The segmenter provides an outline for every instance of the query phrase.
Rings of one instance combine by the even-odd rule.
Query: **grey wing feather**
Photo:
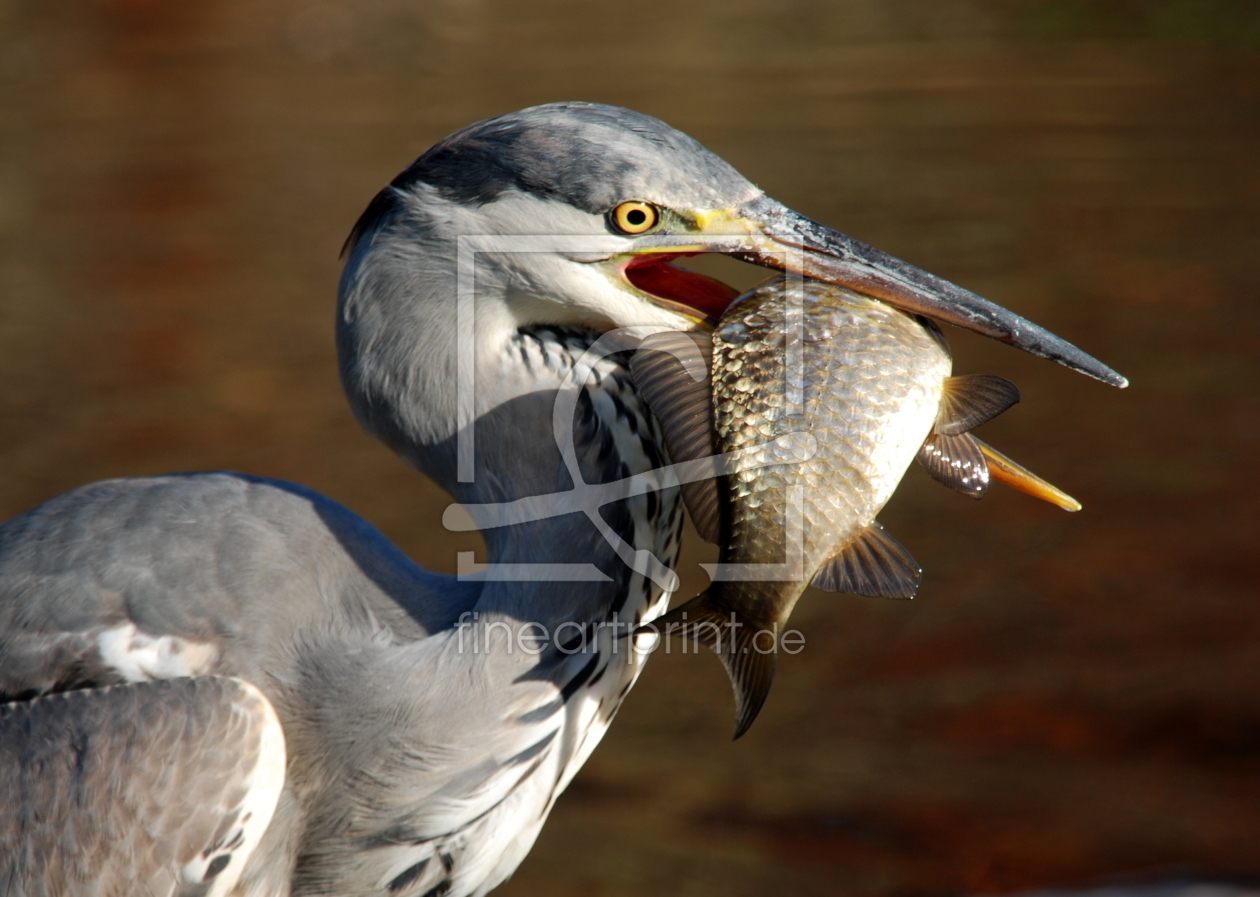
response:
[[[420,569],[365,521],[338,504],[294,484],[234,474],[210,473],[98,482],[70,492],[0,526],[0,701],[22,699],[50,692],[185,675],[224,674],[263,684],[263,674],[287,663],[286,643],[293,631],[332,622],[351,631],[386,631],[395,639],[408,641],[445,627],[475,600],[478,587]]]
[[[68,692],[0,706],[0,889],[9,895],[223,895],[233,887],[272,816],[284,781],[285,747],[278,720],[268,701],[251,684],[222,676],[165,680]]]

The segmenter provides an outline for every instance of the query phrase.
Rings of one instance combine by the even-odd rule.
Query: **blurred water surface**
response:
[[[729,688],[712,657],[658,656],[504,894],[992,894],[1176,869],[1220,876],[1260,874],[1260,615],[1256,461],[1260,448],[1260,10],[1242,0],[729,2],[604,4],[475,0],[320,2],[4,1],[0,6],[0,512],[6,518],[93,478],[225,467],[304,482],[367,516],[427,567],[453,571],[455,550],[480,544],[441,529],[445,496],[358,430],[340,394],[333,357],[332,317],[340,243],[369,197],[428,144],[465,123],[527,105],[574,97],[634,106],[693,134],[787,204],[1020,311],[1114,365],[1135,384],[1122,393],[980,338],[954,336],[958,370],[1004,373],[1023,388],[1024,403],[985,429],[984,437],[1082,499],[1077,516],[1001,490],[974,504],[911,472],[882,519],[926,567],[921,597],[908,603],[811,594],[797,612],[808,648],[783,663],[767,709],[748,737],[731,745]],[[684,590],[703,584],[693,537]]]

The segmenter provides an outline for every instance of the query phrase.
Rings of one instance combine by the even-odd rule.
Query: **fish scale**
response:
[[[931,429],[938,411],[943,384],[951,369],[951,358],[919,321],[860,294],[814,281],[791,284],[782,279],[743,298],[726,313],[713,338],[713,396],[718,451],[741,451],[808,429],[818,436],[816,453],[806,461],[740,471],[728,477],[723,562],[781,564],[786,554],[785,512],[790,487],[804,486],[804,561],[807,575],[859,534],[885,504]],[[772,592],[776,604],[798,599],[807,583],[725,582],[723,595],[740,603],[764,602]],[[789,308],[796,304],[807,322],[799,352],[803,375],[798,382],[789,373]],[[789,414],[789,388],[801,389],[799,414]]]

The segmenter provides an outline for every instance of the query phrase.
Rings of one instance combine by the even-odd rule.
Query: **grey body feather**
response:
[[[596,564],[607,576],[600,582],[465,582],[421,570],[348,509],[299,486],[227,472],[100,482],[66,494],[0,527],[0,700],[25,701],[54,692],[175,676],[233,676],[256,685],[276,709],[287,745],[288,768],[277,810],[233,894],[482,895],[508,876],[526,855],[556,798],[596,745],[645,660],[627,648],[626,628],[664,610],[669,594],[624,564],[596,527],[581,514],[486,530],[487,562]],[[510,231],[524,208],[530,233],[591,233],[610,240],[603,216],[569,204],[558,181],[550,189],[476,164],[455,185],[449,164],[433,183],[407,177],[378,197],[353,235],[338,304],[338,348],[346,394],[363,425],[463,502],[493,502],[573,488],[552,433],[553,400],[581,354],[599,333],[618,325],[681,326],[686,321],[563,256],[484,259],[476,280],[476,479],[456,478],[456,236]],[[581,478],[595,484],[657,469],[668,463],[655,422],[638,400],[621,357],[595,363],[573,424]],[[605,155],[621,146],[651,147],[651,118],[578,104],[538,110],[531,138],[515,125],[518,166],[573,146],[573,128],[591,128]],[[674,565],[683,521],[674,488],[607,505],[602,516],[624,543]],[[554,638],[537,654],[509,642],[526,622],[582,636],[580,649]],[[667,136],[660,151],[680,157],[704,150],[680,135]],[[668,168],[648,161],[620,168],[629,185]],[[701,164],[725,170],[743,199],[756,189],[710,154]],[[498,127],[485,122],[460,137],[468,148]],[[489,633],[489,650],[469,651],[471,633]],[[552,151],[538,145],[539,125],[555,132]],[[561,161],[552,173],[562,180],[575,161]],[[474,613],[479,629],[459,625]],[[102,852],[91,863],[119,861]]]
[[[272,709],[257,690],[239,680],[202,676],[58,693],[0,707],[0,852],[0,890],[10,897],[54,897],[75,894],[217,897],[232,888],[273,813],[284,771],[283,739]]]

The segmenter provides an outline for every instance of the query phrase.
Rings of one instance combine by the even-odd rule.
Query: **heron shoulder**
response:
[[[443,626],[467,596],[447,578],[422,570],[358,515],[311,490],[290,483],[231,473],[200,473],[103,481],[66,493],[0,526],[0,699],[24,698],[52,691],[170,676],[220,672],[255,679],[264,666],[285,662],[293,633],[307,627],[370,634],[387,627],[394,639],[418,639]]]

